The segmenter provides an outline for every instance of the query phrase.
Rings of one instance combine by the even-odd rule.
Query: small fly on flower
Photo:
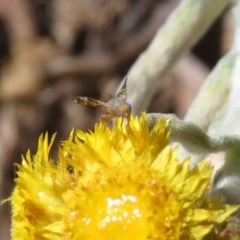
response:
[[[118,92],[117,91],[116,97],[114,97],[110,99],[106,102],[95,99],[90,97],[80,96],[74,97],[73,99],[75,103],[91,106],[101,106],[103,110],[101,115],[100,117],[105,120],[108,121],[118,117],[122,117],[127,119],[128,121],[130,116],[131,110],[131,105],[126,101],[127,99],[127,78],[125,78],[123,82],[122,86]]]

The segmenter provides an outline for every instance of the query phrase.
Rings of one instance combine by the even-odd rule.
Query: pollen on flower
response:
[[[194,170],[189,168],[189,159],[179,163],[176,156],[177,149],[172,149],[168,144],[169,134],[169,122],[165,119],[160,119],[153,129],[149,130],[144,112],[140,118],[130,117],[129,124],[125,126],[120,118],[112,129],[108,128],[103,122],[97,123],[93,132],[85,132],[78,130],[70,135],[69,139],[61,143],[57,161],[50,160],[49,154],[53,139],[49,142],[48,135],[40,135],[37,153],[32,157],[29,151],[18,167],[18,176],[16,180],[16,186],[11,198],[12,208],[12,239],[47,239],[122,240],[128,239],[135,240],[202,239],[209,233],[214,233],[214,228],[219,224],[225,221],[239,207],[223,205],[206,197],[212,170],[204,159]]]

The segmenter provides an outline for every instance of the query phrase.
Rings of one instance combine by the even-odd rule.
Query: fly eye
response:
[[[128,106],[129,111],[131,111],[131,104],[127,102],[126,101],[127,108]]]

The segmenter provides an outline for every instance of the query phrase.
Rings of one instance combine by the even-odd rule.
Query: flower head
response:
[[[204,159],[195,169],[189,169],[189,158],[179,164],[176,154],[177,150],[167,146],[170,133],[168,129],[169,121],[161,118],[151,131],[147,126],[146,115],[142,114],[140,118],[131,117],[128,126],[124,125],[121,118],[117,120],[116,125],[111,129],[102,122],[96,124],[93,132],[84,132],[79,130],[71,134],[69,139],[61,144],[57,161],[53,161],[49,156],[54,137],[49,142],[47,134],[40,136],[37,153],[32,157],[29,151],[18,167],[18,175],[15,189],[11,198],[13,215],[12,216],[12,239],[48,239],[121,240],[129,239],[133,240],[160,239],[201,239],[213,230],[216,225],[225,221],[227,217],[238,208],[234,206],[221,205],[217,202],[206,198],[206,193],[208,188],[212,170]]]

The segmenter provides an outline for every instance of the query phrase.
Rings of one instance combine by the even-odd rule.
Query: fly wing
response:
[[[117,91],[116,98],[122,99],[120,100],[126,101],[127,99],[127,77],[126,77],[123,82],[122,86],[118,92]]]
[[[76,97],[75,98],[74,96],[73,101],[79,104],[81,104],[91,106],[99,106],[108,107],[108,104],[104,102],[90,97],[78,96]]]

